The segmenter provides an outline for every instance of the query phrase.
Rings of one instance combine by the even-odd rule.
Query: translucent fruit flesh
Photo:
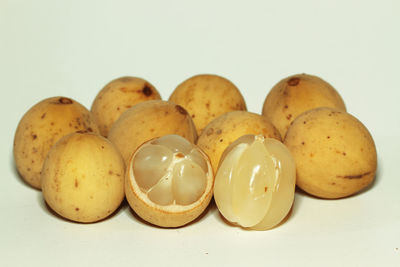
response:
[[[189,205],[197,201],[206,190],[207,174],[209,171],[207,163],[199,149],[182,137],[174,135],[168,135],[155,140],[141,147],[135,154],[132,166],[136,182],[143,193],[147,194],[147,196],[153,203],[164,206],[169,205]]]
[[[214,197],[218,208],[222,215],[229,221],[240,226],[260,230],[268,229],[273,227],[283,220],[289,211],[292,205],[294,197],[295,181],[295,165],[290,153],[282,143],[273,139],[266,139],[261,136],[248,135],[240,138],[229,146],[222,157],[215,179],[214,192]]]

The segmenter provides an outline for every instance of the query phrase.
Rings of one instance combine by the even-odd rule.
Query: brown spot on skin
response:
[[[142,91],[144,95],[148,97],[152,95],[153,92],[151,88],[148,84],[145,84],[143,89]]]
[[[107,210],[108,215],[110,212],[111,214],[111,210]]]
[[[79,211],[79,208],[77,207],[76,206],[75,211]]]
[[[155,130],[156,129],[152,128],[151,127],[150,132],[154,132]]]
[[[313,157],[315,155],[312,153],[310,153],[310,157]]]
[[[71,104],[74,102],[70,99],[65,97],[60,97],[57,102],[54,103],[59,104]]]
[[[216,132],[217,135],[220,135],[222,132],[221,128],[220,130],[219,128]]]
[[[36,134],[32,134],[32,138],[33,140],[37,139],[37,135]]]
[[[304,140],[303,142],[301,142],[302,145],[306,145],[305,144]]]
[[[288,105],[286,105],[285,104],[284,109],[287,109],[288,107]]]
[[[206,106],[208,110],[210,106],[210,102],[207,102],[206,105]]]
[[[177,152],[176,157],[181,158],[185,157],[184,156],[184,154],[182,153],[178,153]]]
[[[132,107],[132,105],[126,105],[124,106],[128,109]]]
[[[292,114],[288,114],[286,118],[288,119],[286,120],[290,120],[292,116]]]
[[[120,107],[117,107],[118,112],[120,109]]]
[[[268,189],[269,188],[265,186],[264,191],[265,192],[267,192]]]
[[[369,172],[361,173],[362,174],[350,175],[336,175],[337,178],[352,179],[360,179],[364,177],[365,176],[369,175],[371,172],[370,170]]]
[[[41,119],[44,119],[46,115],[46,113],[43,113],[41,117]]]
[[[187,111],[181,106],[180,105],[176,105],[176,110],[183,115],[187,115]]]
[[[327,136],[327,139],[330,139],[330,136]]]
[[[112,169],[111,171],[110,169],[108,172],[109,175],[112,175],[113,173]]]
[[[344,152],[341,154],[344,156],[346,156],[346,153]]]
[[[75,179],[75,183],[74,184],[75,188],[77,188],[79,184],[77,179]]]
[[[221,142],[223,142],[223,139],[218,140]]]
[[[303,124],[306,124],[306,121],[303,121]]]
[[[27,168],[28,173],[30,170],[31,172],[31,168]]]
[[[195,114],[192,114],[191,117],[194,118],[195,118]]]
[[[88,127],[87,130],[89,132],[93,132],[93,129],[90,127]]]
[[[54,126],[54,122],[51,122],[50,125],[53,126]]]
[[[122,82],[128,82],[132,80],[132,78],[127,76],[126,77],[122,77],[118,79]]]
[[[102,144],[101,148],[104,149],[104,146]]]
[[[213,128],[209,128],[208,130],[207,128],[206,135],[209,136],[212,134],[213,134],[214,130]]]
[[[336,185],[336,183],[334,182],[332,182],[331,185]]]
[[[123,87],[119,88],[119,90],[125,93],[126,91],[127,93],[127,91],[126,87]]]
[[[69,123],[69,127],[72,127],[72,123]]]
[[[289,79],[287,83],[289,86],[297,86],[299,84],[300,80],[300,78],[296,77],[292,77],[294,78]]]

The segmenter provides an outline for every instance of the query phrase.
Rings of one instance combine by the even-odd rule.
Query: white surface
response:
[[[400,127],[400,110],[398,102],[400,95],[400,2],[396,0],[361,1],[166,1],[36,1],[0,0],[0,76],[2,99],[1,109],[2,133],[0,211],[0,266],[188,266],[260,265],[277,266],[400,266],[400,184],[398,164]],[[286,76],[302,72],[318,75],[333,84],[343,97],[350,113],[356,116],[369,128],[377,144],[379,163],[376,181],[370,189],[356,196],[340,200],[320,200],[297,192],[293,213],[289,220],[278,228],[263,232],[247,231],[226,225],[213,205],[201,219],[188,226],[177,229],[159,229],[139,221],[125,204],[112,218],[95,224],[75,224],[53,216],[45,206],[40,192],[23,184],[15,171],[12,155],[13,135],[20,117],[35,103],[50,96],[61,95],[69,96],[89,107],[97,92],[110,80],[125,75],[141,76],[155,85],[165,100],[179,82],[197,73],[214,73],[227,77],[241,89],[250,111],[260,112],[265,97],[272,86]]]

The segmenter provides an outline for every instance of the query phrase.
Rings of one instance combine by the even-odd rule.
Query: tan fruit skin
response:
[[[110,130],[108,137],[110,141],[114,143],[121,153],[127,165],[130,157],[140,145],[149,140],[158,137],[169,134],[176,134],[181,136],[193,143],[196,141],[197,137],[196,129],[190,116],[185,109],[176,104],[160,100],[150,100],[138,104],[124,112],[121,116],[113,125]]]
[[[119,206],[124,198],[124,178],[125,166],[122,157],[112,143],[100,135],[85,133],[73,133],[62,138],[53,146],[48,155],[43,166],[42,177],[42,190],[44,198],[48,205],[57,213],[63,217],[74,221],[88,223],[98,221],[105,218],[114,212]]]
[[[232,111],[222,115],[210,122],[199,137],[197,143],[197,144],[209,157],[214,173],[216,173],[220,159],[225,149],[233,142],[240,137],[247,134],[252,134],[256,135],[260,134],[266,137],[274,138],[281,141],[281,137],[278,131],[267,118],[258,114],[245,111]]]
[[[17,128],[14,138],[13,152],[17,170],[25,181],[34,188],[40,189],[40,174],[45,157],[52,146],[63,136],[76,131],[90,131],[95,133],[99,133],[98,128],[93,119],[89,111],[81,104],[71,99],[64,97],[52,97],[41,101],[28,110],[21,119]]]
[[[316,76],[305,74],[297,74],[286,78],[277,83],[270,91],[265,100],[262,111],[262,115],[267,116],[279,131],[283,139],[289,126],[294,119],[303,112],[318,107],[331,107],[346,111],[346,108],[344,102],[338,92],[327,82]]]
[[[224,113],[237,110],[247,110],[244,98],[237,87],[230,81],[218,75],[206,74],[200,74],[192,77],[179,84],[171,95],[169,100],[184,107],[189,113],[191,115],[199,135],[207,124],[215,118]]]
[[[108,83],[97,95],[92,104],[91,111],[96,122],[99,127],[100,131],[103,136],[107,137],[112,124],[119,118],[122,113],[134,105],[141,102],[150,100],[161,99],[161,96],[154,86],[142,78],[125,76],[114,80]]]
[[[370,184],[374,179],[377,167],[377,154],[375,145],[371,135],[367,129],[361,122],[351,115],[343,111],[330,108],[317,108],[304,113],[297,118],[290,127],[284,142],[291,152],[296,162],[297,177],[296,184],[302,189],[312,195],[322,198],[340,198],[352,195],[360,191]]]

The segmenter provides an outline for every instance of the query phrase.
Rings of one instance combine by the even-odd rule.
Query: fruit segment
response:
[[[153,187],[164,175],[166,171],[171,163],[173,153],[167,148],[163,146],[159,145],[148,145],[150,146],[145,146],[136,154],[134,164],[134,169],[136,180],[139,186],[142,190],[146,191]]]
[[[214,197],[218,208],[221,213],[228,221],[246,228],[261,230],[272,228],[282,221],[289,211],[292,205],[294,197],[295,181],[295,165],[290,153],[284,145],[279,141],[261,136],[248,135],[240,138],[229,146],[224,154],[215,178]]]
[[[274,168],[273,163],[269,154],[265,148],[263,143],[259,142],[252,142],[243,152],[239,160],[234,177],[239,177],[234,179],[232,195],[232,204],[235,214],[237,214],[238,223],[244,227],[249,227],[253,226],[259,222],[264,218],[270,203],[273,173]]]
[[[294,200],[294,196],[296,177],[296,171],[294,159],[288,149],[279,142],[269,139],[265,140],[265,145],[272,158],[275,167],[274,170],[273,181],[271,189],[271,202],[267,213],[260,223],[252,227],[252,229],[259,230],[269,229],[280,223],[290,211]]]
[[[199,199],[204,192],[206,185],[205,173],[201,167],[188,159],[184,159],[177,163],[174,167],[173,173],[172,190],[177,204],[184,205],[188,205],[194,202]]]

